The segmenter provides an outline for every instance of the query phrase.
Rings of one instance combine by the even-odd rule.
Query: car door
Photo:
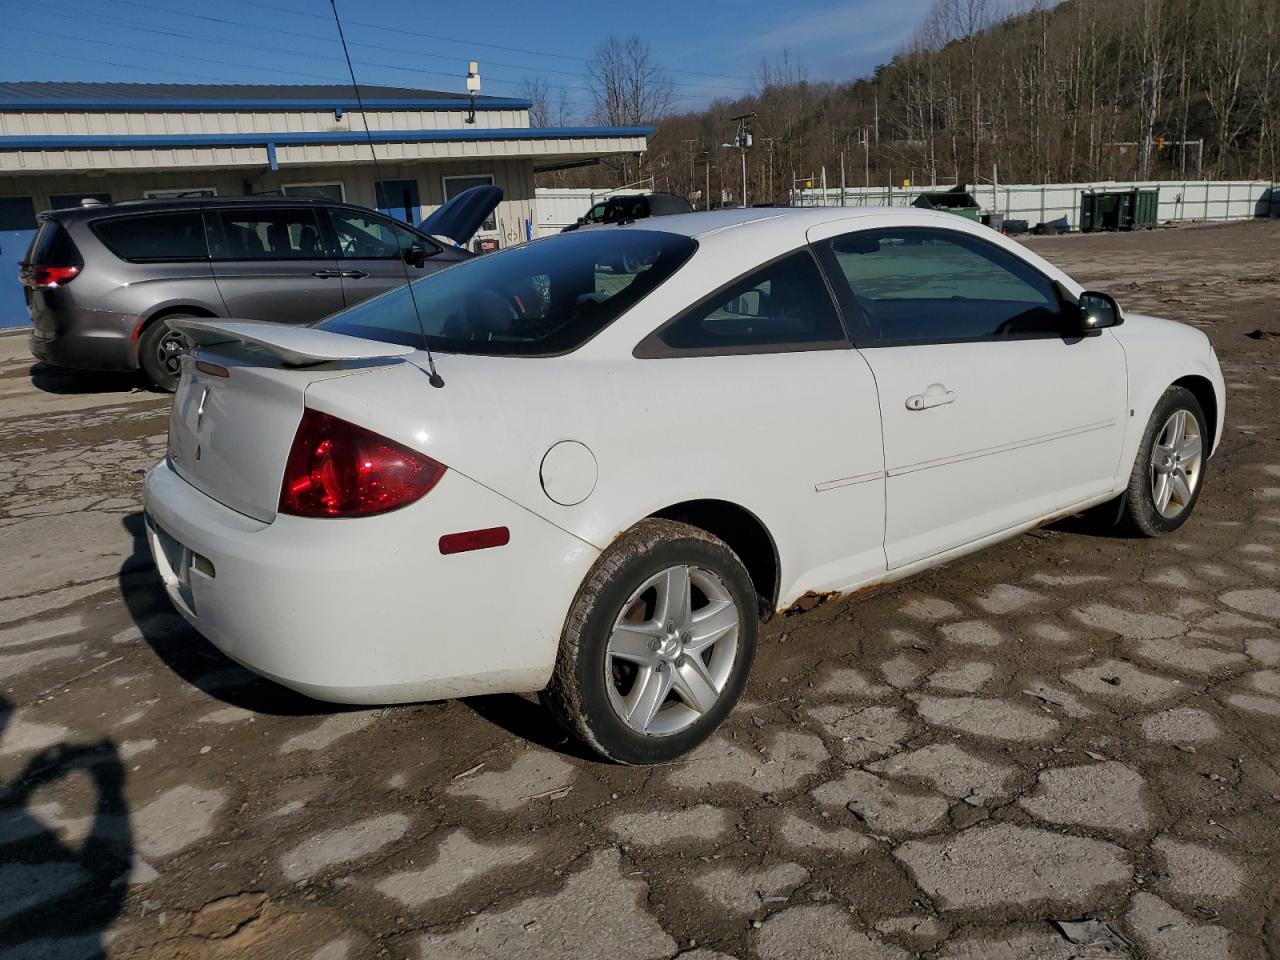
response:
[[[883,577],[884,473],[875,385],[868,364],[851,346],[812,252],[804,247],[754,269],[710,295],[650,335],[635,348],[635,357],[654,363],[677,363],[678,382],[692,384],[696,400],[678,425],[659,417],[651,426],[657,437],[635,436],[636,449],[661,449],[663,433],[676,429],[701,431],[698,458],[675,466],[700,480],[719,481],[724,489],[745,488],[761,497],[759,510],[786,561],[779,584],[783,597],[802,591],[839,591]],[[659,368],[653,374],[655,383],[666,383]]]
[[[375,214],[336,206],[327,210],[337,252],[344,304],[349,307],[380,293],[434,272],[450,262],[436,256],[442,250],[435,243],[402,226]],[[422,248],[425,258],[420,262],[406,262],[405,253],[415,245]]]
[[[214,277],[230,317],[300,324],[311,323],[343,308],[341,270],[321,228],[316,206],[271,207],[228,205],[206,207],[204,213]]]
[[[1126,405],[1126,368],[1122,348],[1108,330],[1087,336],[1066,336],[1063,291],[1037,267],[1007,248],[964,229],[886,227],[827,237],[811,236],[853,328],[854,341],[875,375],[880,403],[886,475],[885,551],[890,570],[913,564],[1099,497],[1113,488],[1123,436]]]

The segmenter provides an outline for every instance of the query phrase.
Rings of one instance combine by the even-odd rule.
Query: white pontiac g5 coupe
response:
[[[146,476],[145,507],[152,553],[177,610],[229,657],[282,684],[329,702],[379,703],[534,690],[568,729],[609,759],[638,764],[668,761],[706,739],[740,698],[755,654],[759,621],[808,593],[840,593],[910,575],[1056,518],[1111,503],[1115,522],[1147,536],[1175,531],[1193,510],[1223,424],[1225,390],[1219,364],[1207,337],[1192,327],[1128,313],[1001,234],[944,213],[867,208],[721,211],[583,229],[465,262],[306,327],[216,320],[173,320],[192,342],[171,415],[168,456]]]

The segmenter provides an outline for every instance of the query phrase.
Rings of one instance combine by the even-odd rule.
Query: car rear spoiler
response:
[[[187,318],[165,319],[169,327],[182,333],[200,347],[240,342],[265,349],[288,366],[304,366],[343,360],[361,360],[402,357],[415,352],[413,347],[345,335],[310,327],[252,321]]]

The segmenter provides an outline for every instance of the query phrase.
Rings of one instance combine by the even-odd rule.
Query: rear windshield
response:
[[[122,218],[114,218],[93,223],[92,228],[99,238],[116,256],[129,261],[174,261],[207,259],[209,254],[203,221],[199,210],[151,214]]]
[[[467,261],[357,305],[318,323],[320,329],[421,348],[424,343],[441,352],[493,354],[539,354],[567,352],[586,342],[676,271],[696,249],[696,242],[688,237],[653,231],[610,229],[568,233]]]
[[[28,252],[27,261],[33,265],[48,266],[83,266],[83,261],[72,239],[65,229],[56,220],[46,219],[41,224]]]

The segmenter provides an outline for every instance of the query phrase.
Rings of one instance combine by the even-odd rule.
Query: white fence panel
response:
[[[536,236],[545,236],[557,233],[586,213],[597,200],[608,196],[634,194],[642,191],[630,190],[610,190],[602,188],[536,188]]]
[[[985,212],[998,212],[1008,219],[1027,220],[1030,226],[1066,217],[1071,230],[1078,230],[1081,197],[1087,190],[1116,190],[1135,187],[1159,189],[1158,222],[1215,221],[1240,220],[1280,215],[1280,186],[1267,181],[1104,181],[1091,183],[980,185],[969,190]],[[849,187],[841,194],[840,188],[801,190],[793,194],[792,203],[798,206],[909,206],[923,193],[947,188],[946,184],[935,186],[913,186],[909,188],[873,187]]]

